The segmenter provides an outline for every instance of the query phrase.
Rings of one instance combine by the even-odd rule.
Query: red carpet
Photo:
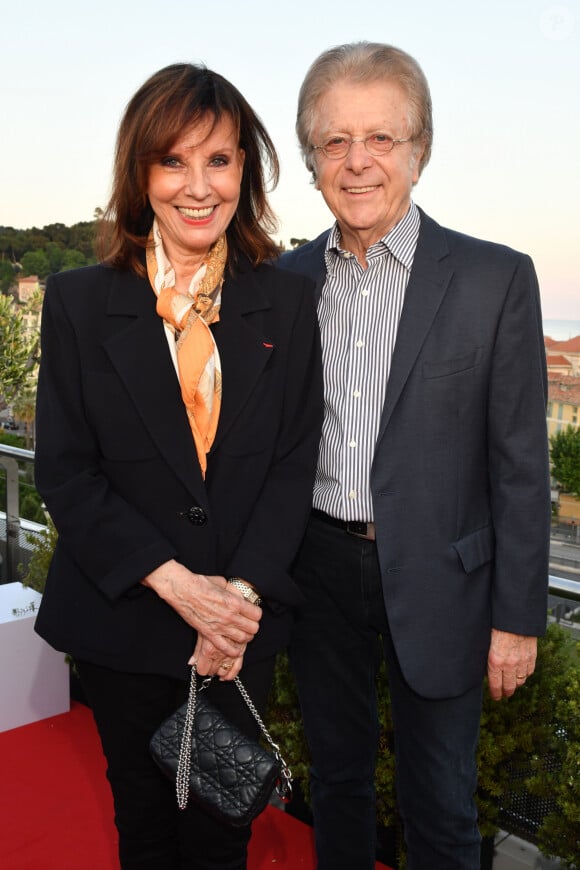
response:
[[[90,711],[84,705],[73,702],[70,712],[0,734],[0,865],[3,870],[118,870],[112,802],[105,776],[105,763]],[[282,870],[315,870],[312,831],[309,826],[274,808],[270,807],[254,823],[254,834],[250,845],[248,870],[272,870],[273,865]],[[385,865],[377,863],[377,870],[386,870]]]

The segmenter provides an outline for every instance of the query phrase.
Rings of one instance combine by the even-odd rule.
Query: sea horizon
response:
[[[558,341],[566,341],[580,335],[580,320],[570,319],[543,319],[543,335]]]

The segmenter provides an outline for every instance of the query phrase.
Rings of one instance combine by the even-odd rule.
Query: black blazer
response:
[[[147,279],[101,265],[57,274],[48,280],[42,318],[42,357],[38,388],[36,483],[60,535],[35,628],[52,645],[77,657],[122,670],[185,676],[196,633],[151,590],[140,585],[141,577],[173,557],[195,572],[241,576],[256,584],[266,601],[260,631],[247,650],[247,660],[271,654],[286,643],[290,622],[289,610],[301,600],[289,572],[308,517],[322,411],[322,391],[319,340],[311,281],[264,265],[255,270],[246,264],[224,282],[220,321],[212,327],[222,362],[223,392],[219,426],[203,481],[162,322],[155,310],[156,299]]]
[[[486,664],[491,628],[527,635],[542,635],[546,625],[550,508],[550,493],[545,409],[547,378],[538,285],[531,259],[521,253],[444,229],[422,212],[420,234],[400,320],[371,473],[371,485],[385,603],[398,658],[408,683],[425,698],[458,695],[481,681]],[[325,279],[326,233],[314,241],[281,257],[280,265],[316,279],[319,294]]]

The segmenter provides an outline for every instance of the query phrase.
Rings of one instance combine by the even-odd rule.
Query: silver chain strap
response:
[[[188,802],[192,736],[197,698],[197,673],[196,666],[192,665],[190,687],[182,737],[176,779],[176,790],[178,806],[182,810],[186,808]],[[281,765],[280,777],[276,785],[276,791],[282,802],[289,802],[292,796],[292,773],[282,756],[279,746],[273,741],[247,691],[238,676],[235,683],[246,704],[260,728],[262,733]],[[200,688],[201,692],[208,687],[212,680],[211,676],[204,679]]]

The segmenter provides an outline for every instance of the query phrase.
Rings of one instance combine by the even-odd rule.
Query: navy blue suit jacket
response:
[[[542,635],[546,625],[550,508],[550,491],[545,409],[547,379],[538,286],[532,262],[525,254],[445,229],[421,212],[420,233],[399,326],[372,467],[371,485],[385,603],[398,658],[407,681],[421,696],[438,698],[458,695],[481,681],[486,664],[491,628],[527,635]],[[324,253],[328,232],[282,257],[279,265],[315,278],[319,294],[325,279]]]

